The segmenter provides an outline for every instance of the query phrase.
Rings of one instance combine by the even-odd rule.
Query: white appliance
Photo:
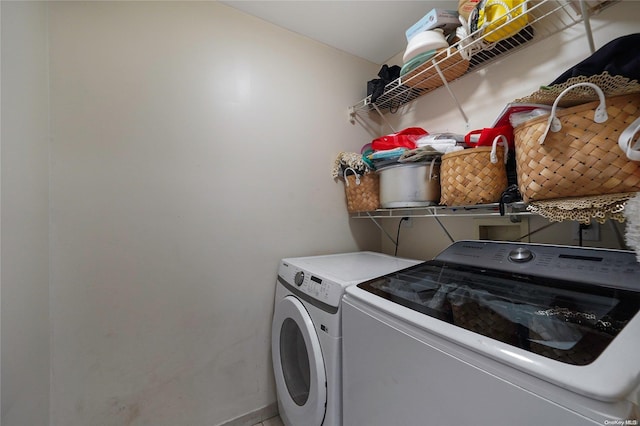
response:
[[[357,252],[340,254],[282,259],[279,265],[272,330],[272,356],[280,416],[286,426],[334,426],[342,424],[341,396],[341,299],[347,286],[419,263],[373,252]]]
[[[389,426],[446,425],[500,426],[505,425],[532,426],[637,425],[640,376],[640,265],[632,252],[612,250],[482,241],[462,241],[453,244],[433,260],[347,288],[343,301],[343,421],[345,425]]]

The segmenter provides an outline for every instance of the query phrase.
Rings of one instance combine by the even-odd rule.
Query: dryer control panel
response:
[[[338,309],[346,287],[395,271],[415,265],[421,261],[399,258],[379,253],[363,251],[357,252],[282,259],[280,265],[278,273],[279,277],[291,291],[303,296],[309,300],[316,301],[320,304],[324,304],[323,309],[329,311]],[[324,309],[328,307],[332,309]]]
[[[322,278],[306,270],[294,266],[286,262],[282,262],[280,266],[279,275],[283,279],[291,286],[295,289],[309,296],[314,299],[333,307],[338,307],[343,293],[343,286],[330,280]]]

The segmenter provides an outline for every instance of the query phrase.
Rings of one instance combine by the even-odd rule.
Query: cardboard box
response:
[[[433,9],[406,31],[406,37],[407,41],[420,32],[438,28],[443,28],[446,35],[460,25],[458,17],[458,12],[454,10]]]

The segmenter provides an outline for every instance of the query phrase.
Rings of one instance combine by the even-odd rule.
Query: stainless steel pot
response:
[[[440,181],[439,177],[440,165],[438,161],[434,159],[432,162],[424,163],[412,163],[396,164],[379,169],[378,173],[380,177],[380,201],[381,207],[386,208],[418,207],[438,204],[440,199]]]

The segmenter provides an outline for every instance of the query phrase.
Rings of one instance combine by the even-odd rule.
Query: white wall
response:
[[[62,426],[151,424],[155,426],[212,426],[275,402],[270,353],[270,329],[277,264],[281,257],[380,248],[379,232],[370,222],[349,220],[344,206],[342,185],[329,177],[332,163],[339,150],[357,150],[372,138],[361,127],[348,124],[347,107],[364,96],[366,81],[379,67],[272,26],[214,2],[54,2],[49,5],[51,104],[51,211],[52,425]]]
[[[477,72],[466,75],[450,85],[469,118],[469,126],[467,130],[464,120],[444,87],[440,88],[401,108],[396,115],[387,115],[387,119],[397,129],[418,125],[431,133],[448,131],[465,134],[470,130],[490,127],[507,103],[528,95],[537,90],[539,86],[548,84],[566,70],[589,56],[590,52],[583,26],[579,24],[565,31],[499,60]],[[624,1],[591,18],[596,49],[614,38],[639,31],[640,2]],[[416,219],[411,229],[402,228],[398,255],[426,259],[433,257],[449,244],[450,240],[433,219]],[[577,245],[578,241],[571,239],[571,222],[563,222],[531,237],[531,242]],[[474,237],[475,226],[474,219],[444,218],[443,222],[455,240]],[[584,244],[619,249],[618,241],[609,224],[602,228],[602,241]],[[397,220],[386,220],[383,225],[389,234],[395,237],[397,229]],[[395,246],[382,234],[383,251],[393,253]],[[547,224],[546,220],[531,218],[531,231]],[[398,63],[402,61],[401,55],[391,59],[389,63]],[[390,128],[384,128],[383,133],[391,133]]]
[[[2,2],[2,11],[1,134],[1,287],[2,297],[1,314],[2,408],[1,423],[5,426],[44,426],[49,424],[49,306],[48,269],[49,265],[48,212],[48,132],[47,13],[46,4],[39,2]]]
[[[275,403],[269,352],[270,326],[277,261],[280,257],[390,247],[368,220],[349,220],[344,208],[342,187],[328,176],[336,152],[357,149],[372,138],[362,126],[347,123],[346,108],[363,97],[366,80],[374,77],[379,67],[317,44],[212,2],[50,2],[2,2],[2,189],[1,193],[2,301],[2,422],[5,426],[170,425],[214,425]],[[454,83],[465,104],[471,105],[472,129],[491,122],[504,103],[532,90],[586,54],[583,39],[562,47],[552,39],[520,56],[515,55],[493,70]],[[441,91],[415,103],[402,122],[435,131],[449,129],[461,119],[451,107],[432,100],[446,95]],[[444,244],[431,219],[414,220],[411,245],[401,246],[400,255],[428,258]],[[636,27],[637,3],[624,3],[601,15],[622,20],[622,27],[596,25],[597,45]],[[557,69],[541,71],[531,61],[557,63]],[[454,234],[473,227],[455,222]],[[562,37],[577,38],[577,29]]]

